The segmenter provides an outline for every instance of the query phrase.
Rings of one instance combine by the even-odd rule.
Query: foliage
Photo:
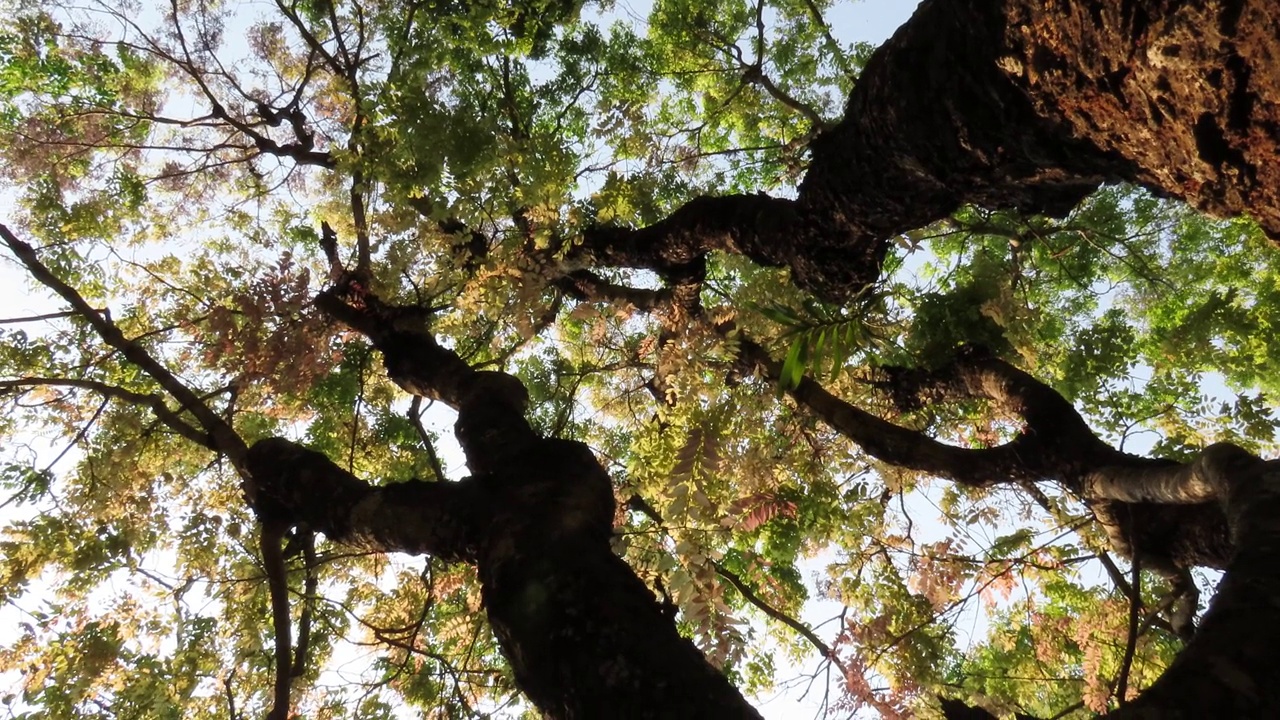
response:
[[[841,308],[804,296],[779,272],[728,254],[714,255],[700,299],[708,318],[674,331],[632,300],[580,300],[557,284],[584,229],[651,224],[702,191],[792,192],[813,134],[835,119],[869,49],[833,36],[828,3],[659,0],[642,22],[610,3],[334,2],[279,4],[16,4],[0,32],[0,155],[22,228],[54,271],[193,388],[249,441],[276,434],[299,439],[363,477],[389,482],[464,474],[449,443],[449,414],[410,403],[364,340],[324,319],[312,300],[331,280],[322,225],[341,237],[344,260],[369,242],[369,283],[387,298],[431,309],[418,318],[472,364],[516,373],[529,388],[538,430],[588,442],[612,473],[619,505],[615,546],[714,663],[750,692],[766,692],[800,668],[836,661],[837,706],[912,715],[940,692],[983,697],[998,707],[1052,715],[1078,702],[1105,709],[1121,659],[1127,599],[1097,567],[1105,545],[1080,502],[1051,487],[1035,502],[1017,490],[968,490],[876,462],[783,394],[807,374],[850,403],[960,445],[989,447],[1014,432],[1008,421],[980,402],[901,411],[876,392],[874,371],[885,366],[937,367],[962,344],[979,343],[1053,384],[1112,442],[1178,459],[1216,439],[1273,448],[1280,262],[1248,221],[1213,221],[1128,187],[1106,187],[1062,220],[965,207],[944,223],[903,235],[879,285]],[[0,590],[16,631],[3,637],[0,669],[17,682],[7,703],[19,718],[260,716],[268,703],[272,659],[264,572],[249,532],[253,522],[231,468],[157,422],[149,408],[104,395],[86,382],[141,395],[162,394],[155,382],[95,339],[85,321],[48,302],[50,317],[6,319],[0,349],[7,446]],[[408,706],[443,718],[526,712],[484,617],[473,571],[428,559],[357,555],[324,543],[288,558],[296,619],[311,614],[312,642],[296,694],[305,717],[387,717]],[[1131,688],[1149,683],[1174,655],[1174,640],[1157,627],[1141,637]],[[735,361],[747,336],[781,359],[780,381],[741,374]],[[596,268],[607,281],[650,290],[659,280],[641,269]],[[822,626],[826,660],[796,626]],[[1147,604],[1158,604],[1163,585],[1150,579]]]

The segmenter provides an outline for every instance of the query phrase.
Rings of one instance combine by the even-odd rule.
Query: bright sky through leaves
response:
[[[281,717],[515,716],[624,690],[610,662],[657,675],[635,702],[666,702],[690,681],[701,700],[771,717],[936,717],[940,695],[999,711],[1079,718],[1114,708],[1153,683],[1184,644],[1189,568],[1225,566],[1227,522],[1207,501],[1222,464],[1195,471],[1211,443],[1233,442],[1231,461],[1274,453],[1280,263],[1258,226],[1244,217],[1217,221],[1124,183],[1095,188],[1117,154],[1062,153],[1098,165],[1033,172],[1061,149],[994,89],[963,90],[987,76],[936,64],[974,29],[921,25],[876,66],[870,52],[916,9],[912,2],[803,0],[578,4],[284,0],[278,4],[15,5],[0,29],[0,152],[8,204],[0,285],[0,430],[12,461],[0,471],[2,535],[0,669],[24,718]],[[1190,550],[1177,543],[1202,528],[1210,540]],[[1009,127],[963,123],[995,112]]]

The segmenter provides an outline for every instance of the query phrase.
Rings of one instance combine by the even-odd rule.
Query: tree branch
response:
[[[241,486],[249,503],[263,520],[259,532],[259,543],[270,590],[275,640],[276,674],[275,701],[269,717],[273,720],[285,720],[289,711],[290,619],[285,568],[280,545],[286,526],[265,516],[260,493],[262,477],[251,472],[248,466],[248,447],[229,423],[217,414],[192,390],[134,340],[128,339],[106,314],[93,309],[79,292],[60,279],[40,261],[33,247],[20,240],[4,225],[0,225],[0,236],[33,277],[64,299],[97,333],[102,340],[149,376],[179,402],[182,410],[192,414],[207,434],[193,436],[194,431],[169,411],[162,401],[146,402],[160,418],[185,436],[226,456],[242,478]],[[103,392],[107,386],[93,388]]]
[[[249,449],[247,465],[260,483],[266,517],[289,524],[301,523],[345,545],[381,552],[427,553],[448,562],[473,560],[477,528],[476,522],[486,494],[478,481],[444,482],[411,481],[374,487],[354,476],[322,454],[281,438],[259,440]]]
[[[1140,611],[1142,607],[1140,562],[1134,559],[1132,567],[1132,579],[1129,597],[1130,603],[1128,628],[1125,649],[1122,659],[1120,671],[1115,685],[1115,695],[1120,705],[1126,704],[1126,699],[1129,676],[1139,634]]]
[[[804,261],[789,252],[791,245],[784,236],[795,211],[795,202],[760,194],[694,198],[659,222],[642,228],[595,227],[584,231],[581,244],[569,252],[569,263],[598,263],[612,266],[650,269],[663,275],[680,270],[715,250],[744,255],[763,266],[791,266],[794,274],[805,272],[796,265]]]
[[[770,96],[779,102],[807,119],[813,127],[812,133],[827,130],[832,126],[813,108],[791,96],[780,88],[764,73],[758,60],[757,63],[746,68],[743,76],[745,80],[763,89]]]
[[[408,418],[418,433],[421,439],[437,481],[448,481],[431,438],[422,422],[421,397],[415,395],[407,412]]]
[[[1014,482],[1023,484],[1057,480],[1083,500],[1089,500],[1114,549],[1129,558],[1140,557],[1147,567],[1171,577],[1190,566],[1223,567],[1233,552],[1221,511],[1211,503],[1202,502],[1173,505],[1147,501],[1131,502],[1089,498],[1086,486],[1108,486],[1105,479],[1141,481],[1134,495],[1151,494],[1150,488],[1176,487],[1182,477],[1201,477],[1204,472],[1170,461],[1138,457],[1113,449],[1096,436],[1069,402],[1051,388],[1005,362],[975,350],[962,351],[954,361],[935,371],[889,370],[890,382],[880,384],[896,394],[899,404],[927,389],[931,400],[985,397],[1026,422],[1026,428],[1011,441],[993,448],[971,449],[947,445],[921,433],[880,419],[836,397],[808,376],[787,393],[878,460],[978,487]],[[748,372],[757,371],[777,383],[781,367],[761,346],[743,337],[739,359]],[[1232,453],[1227,448],[1207,454],[1210,460],[1219,460],[1216,453]]]
[[[73,310],[34,315],[30,316],[6,318],[0,318],[0,325],[5,324],[14,324],[43,321],[77,316],[79,313]],[[103,310],[95,309],[95,312],[103,312]]]
[[[139,393],[98,381],[83,379],[33,377],[24,377],[10,380],[0,380],[0,389],[46,386],[72,387],[91,390],[107,397],[150,408],[160,421],[183,437],[203,447],[217,451],[209,436],[187,423],[180,415],[169,408],[160,396],[152,393]]]
[[[388,305],[356,282],[321,292],[316,301],[318,307],[335,319],[364,334],[382,354],[385,367],[392,381],[411,394],[440,400],[458,410],[457,436],[473,472],[479,474],[502,464],[504,460],[526,449],[539,438],[523,415],[529,398],[527,391],[518,379],[505,373],[475,370],[455,352],[440,345],[423,323],[396,322],[398,317],[413,312],[413,308]]]
[[[243,441],[227,423],[200,400],[199,396],[156,360],[140,345],[126,338],[115,324],[88,304],[78,292],[59,278],[40,261],[33,247],[15,237],[7,226],[0,225],[0,236],[36,280],[52,290],[70,304],[75,311],[90,324],[105,343],[120,352],[128,360],[142,370],[178,401],[184,411],[190,412],[208,434],[208,439],[201,444],[214,447],[228,457],[235,466],[240,467],[247,449]]]
[[[828,645],[824,642],[805,624],[785,613],[777,609],[760,597],[737,575],[716,560],[709,560],[711,565],[719,575],[729,582],[742,596],[747,601],[770,617],[789,627],[811,644],[820,654],[824,658],[833,662],[840,666],[841,662],[838,657]]]

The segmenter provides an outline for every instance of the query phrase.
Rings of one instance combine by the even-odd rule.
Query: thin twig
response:
[[[838,658],[830,647],[824,642],[805,624],[785,613],[775,608],[756,594],[740,577],[715,560],[710,560],[711,565],[719,575],[729,582],[746,600],[770,617],[786,625],[802,636],[817,649],[822,656],[839,664]]]
[[[22,317],[4,318],[0,318],[0,325],[34,322],[77,316],[79,313],[75,311],[61,311],[51,313]],[[97,311],[102,313],[102,310]]]
[[[438,481],[445,481],[446,477],[430,436],[423,424],[421,418],[422,411],[421,406],[422,396],[414,396],[407,414],[408,418],[417,431],[427,452],[429,461]]]
[[[1142,604],[1140,562],[1136,556],[1132,562],[1132,573],[1128,633],[1125,651],[1116,685],[1115,694],[1120,705],[1126,704],[1126,695],[1130,671],[1135,652],[1139,631],[1140,612]]]
[[[25,377],[11,380],[0,380],[0,390],[37,387],[70,387],[91,390],[109,398],[121,400],[132,404],[146,406],[167,426],[182,436],[206,448],[215,449],[208,436],[182,419],[179,414],[168,407],[159,395],[151,393],[139,393],[98,381],[83,379],[32,377]]]

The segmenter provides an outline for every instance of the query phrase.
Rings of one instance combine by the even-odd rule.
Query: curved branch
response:
[[[741,577],[731,571],[718,561],[713,559],[709,561],[714,570],[737,590],[747,602],[759,609],[767,615],[789,627],[804,638],[826,659],[841,665],[841,661],[831,648],[823,641],[805,624],[772,606],[752,590]]]
[[[805,377],[789,393],[798,403],[812,411],[832,427],[860,446],[864,451],[883,462],[944,477],[963,484],[982,487],[1005,483],[1041,480],[1046,476],[1039,462],[1038,437],[1024,433],[1013,441],[995,448],[971,449],[944,444],[923,433],[888,422],[836,397],[811,378]],[[758,370],[775,382],[780,376],[781,364],[771,358],[761,346],[745,337],[741,342],[740,359],[752,370]]]
[[[783,236],[795,211],[795,201],[758,195],[703,196],[693,199],[657,223],[641,228],[596,227],[584,231],[581,244],[568,253],[570,262],[592,262],[619,267],[645,268],[663,274],[681,269],[715,250],[744,255],[760,264],[770,266],[788,266],[790,258]]]
[[[807,119],[812,125],[815,132],[829,130],[833,125],[822,118],[818,112],[808,105],[793,97],[777,86],[763,71],[762,67],[758,63],[748,67],[743,76],[745,80],[763,89],[770,96],[779,102]]]
[[[374,487],[357,478],[322,454],[281,438],[269,438],[256,442],[248,451],[247,466],[261,485],[263,515],[270,521],[289,525],[303,524],[337,542],[354,547],[383,552],[427,553],[448,562],[473,560],[477,536],[477,513],[484,508],[485,493],[478,482],[431,482],[413,481]]]
[[[788,394],[878,460],[978,487],[1009,483],[1026,485],[1055,479],[1089,504],[1114,549],[1125,557],[1140,558],[1146,567],[1176,580],[1188,566],[1224,568],[1234,551],[1221,510],[1211,502],[1195,501],[1204,491],[1195,484],[1205,471],[1172,461],[1139,457],[1118,451],[1097,438],[1072,406],[1051,388],[1001,360],[970,348],[944,367],[931,372],[892,370],[888,387],[902,399],[926,392],[932,401],[984,397],[1025,420],[1026,428],[1010,442],[992,448],[972,449],[947,445],[925,434],[890,423],[838,398],[807,376]],[[781,367],[757,343],[742,339],[739,361],[777,383]],[[1090,487],[1137,500],[1114,500],[1089,496]],[[1171,505],[1148,498],[1180,496],[1182,504]],[[1209,451],[1210,461],[1231,449]]]
[[[1108,717],[1117,719],[1226,717],[1241,718],[1269,717],[1280,702],[1280,668],[1274,661],[1274,650],[1280,643],[1280,580],[1276,573],[1280,532],[1280,460],[1264,461],[1241,449],[1226,450],[1218,448],[1205,463],[1207,476],[1229,521],[1233,542],[1237,550],[1195,637],[1162,676],[1144,694]]]
[[[458,410],[457,437],[472,471],[479,474],[501,465],[506,459],[526,449],[539,439],[524,416],[529,394],[520,380],[506,373],[475,370],[454,351],[439,344],[413,308],[387,305],[357,282],[324,291],[317,298],[316,305],[331,317],[364,334],[382,354],[384,365],[392,381],[411,394],[439,400]]]
[[[180,404],[182,409],[192,414],[208,434],[208,439],[201,444],[214,447],[225,454],[237,468],[241,467],[247,449],[243,441],[228,424],[201,400],[199,396],[137,343],[125,337],[122,331],[103,313],[98,312],[73,288],[59,278],[40,261],[33,247],[14,236],[7,226],[0,224],[0,236],[34,278],[60,296],[92,327],[106,344],[120,352],[127,360],[137,366],[155,381]]]
[[[10,380],[0,380],[0,389],[46,386],[72,387],[91,390],[106,397],[150,408],[159,420],[183,437],[197,444],[212,450],[217,450],[209,436],[186,422],[181,416],[166,405],[163,398],[153,393],[140,393],[97,381],[81,379],[33,377],[24,377]]]

